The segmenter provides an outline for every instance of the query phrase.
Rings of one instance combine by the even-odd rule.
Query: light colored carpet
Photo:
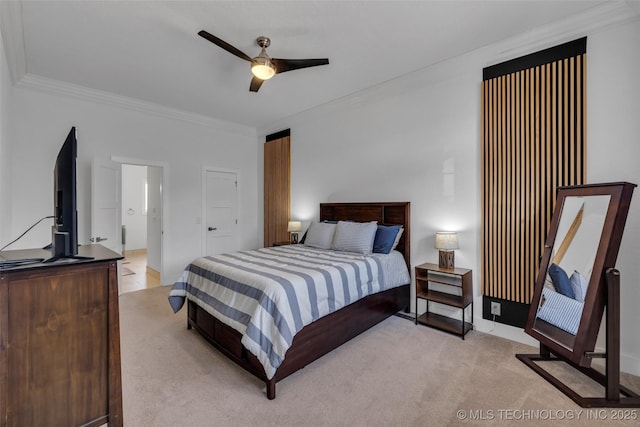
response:
[[[397,317],[392,317],[298,372],[278,383],[276,400],[270,401],[266,398],[264,384],[221,355],[194,331],[186,329],[186,309],[174,315],[167,302],[168,286],[123,294],[120,298],[123,409],[125,426],[434,426],[479,425],[571,426],[640,425],[638,410],[628,410],[629,421],[612,420],[618,413],[611,409],[590,411],[579,407],[516,358],[515,353],[536,353],[535,348],[474,331],[468,334],[465,340]],[[624,384],[636,391],[640,391],[640,378],[623,375]],[[594,389],[593,385],[581,380],[585,389]]]

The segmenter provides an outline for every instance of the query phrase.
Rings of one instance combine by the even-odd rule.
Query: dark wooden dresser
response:
[[[98,426],[107,423],[111,426],[122,426],[122,405],[117,265],[120,255],[98,244],[79,247],[79,255],[94,258],[90,260],[62,260],[46,264],[39,263],[0,269],[0,426]],[[50,251],[35,249],[0,252],[4,259],[28,258],[48,258]]]

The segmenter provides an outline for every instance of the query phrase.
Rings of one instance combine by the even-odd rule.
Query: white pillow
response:
[[[339,221],[336,226],[333,242],[332,249],[342,251],[354,252],[364,254],[368,254],[372,253],[375,236],[377,229],[377,221],[363,223],[343,221]]]
[[[588,286],[588,281],[579,271],[574,271],[570,278],[570,282],[575,296],[575,299],[580,302],[584,302]]]
[[[306,235],[304,244],[313,247],[324,249],[330,249],[333,241],[336,224],[330,223],[324,223],[313,222],[310,225]]]
[[[396,236],[395,240],[392,246],[391,250],[395,250],[399,243],[399,242],[404,230],[404,227],[401,227]]]

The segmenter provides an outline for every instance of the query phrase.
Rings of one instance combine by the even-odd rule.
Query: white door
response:
[[[121,165],[106,159],[94,158],[92,162],[91,205],[91,242],[100,244],[118,253],[122,253],[121,188]]]
[[[212,255],[237,250],[237,173],[232,171],[222,171],[203,167],[203,219],[202,223],[204,236],[203,243],[203,255]]]

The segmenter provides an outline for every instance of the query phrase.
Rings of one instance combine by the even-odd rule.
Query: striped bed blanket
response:
[[[391,273],[384,257],[379,254],[368,255],[311,248],[304,245],[291,245],[236,252],[200,258],[188,265],[170,292],[169,301],[174,311],[180,310],[186,299],[192,300],[219,320],[241,333],[243,346],[256,356],[264,367],[267,378],[271,379],[282,362],[295,334],[308,324],[365,296],[393,287],[409,283],[410,278],[401,254],[392,252],[395,257],[399,257],[406,274]]]

